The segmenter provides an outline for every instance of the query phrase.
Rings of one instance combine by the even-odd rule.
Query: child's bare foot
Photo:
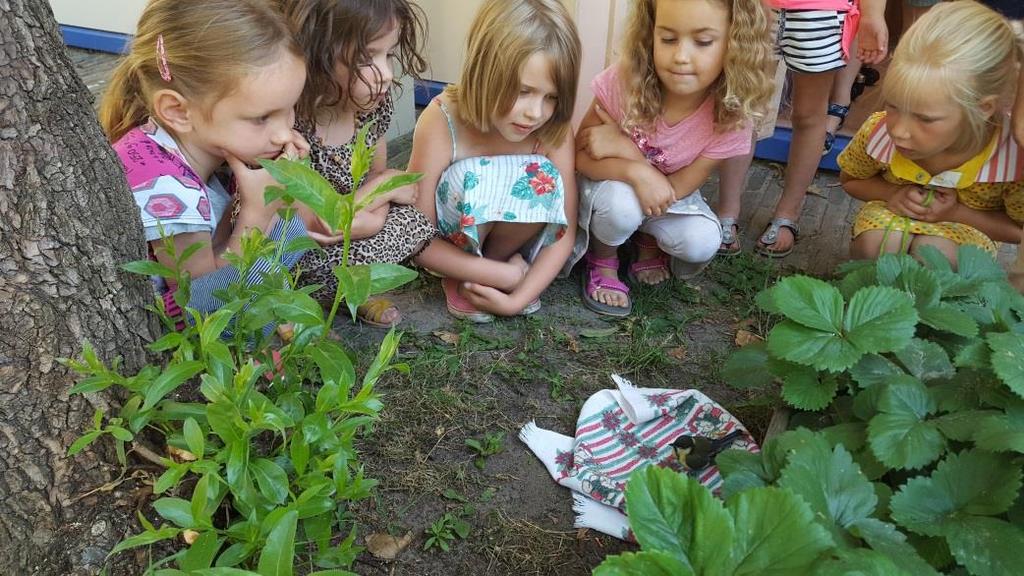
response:
[[[639,233],[634,236],[633,242],[637,250],[635,261],[630,266],[630,275],[638,282],[648,285],[656,285],[668,280],[671,274],[668,264],[669,260],[666,254],[659,248],[656,240],[648,235]]]

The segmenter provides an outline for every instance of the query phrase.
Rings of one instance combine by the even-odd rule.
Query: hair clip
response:
[[[162,79],[166,82],[171,82],[172,76],[167,61],[164,39],[161,33],[157,39],[156,48],[158,59],[158,68]]]

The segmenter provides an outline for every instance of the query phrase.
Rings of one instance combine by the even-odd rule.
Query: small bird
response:
[[[715,439],[698,436],[682,435],[676,438],[671,445],[674,453],[679,462],[687,468],[693,470],[703,469],[713,463],[715,457],[730,446],[735,440],[742,437],[745,433],[741,430],[736,430],[721,438]]]

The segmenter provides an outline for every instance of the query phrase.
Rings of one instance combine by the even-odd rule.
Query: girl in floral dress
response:
[[[418,208],[435,220],[444,239],[433,244],[451,244],[477,256],[468,267],[438,251],[423,252],[418,262],[445,275],[443,285],[450,314],[478,322],[490,321],[494,315],[530,314],[539,308],[539,296],[559,272],[573,246],[576,214],[571,118],[579,69],[580,47],[575,26],[562,4],[556,0],[489,0],[480,8],[468,39],[467,56],[459,83],[450,87],[424,110],[417,124],[409,170],[423,173],[421,192]],[[487,277],[496,264],[521,263],[524,258],[532,264],[520,283],[502,286],[498,277]]]

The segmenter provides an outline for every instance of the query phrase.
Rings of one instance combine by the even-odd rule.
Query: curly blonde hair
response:
[[[773,80],[769,73],[773,52],[768,15],[760,0],[705,0],[726,9],[729,13],[730,23],[728,37],[729,48],[739,48],[727,50],[722,74],[711,87],[715,100],[714,117],[717,131],[728,131],[749,123],[755,123],[764,117],[773,93]],[[654,66],[654,30],[658,0],[634,0],[623,42],[621,65],[624,92],[627,96],[624,111],[624,125],[627,129],[650,127],[661,113],[663,101],[662,88]]]

